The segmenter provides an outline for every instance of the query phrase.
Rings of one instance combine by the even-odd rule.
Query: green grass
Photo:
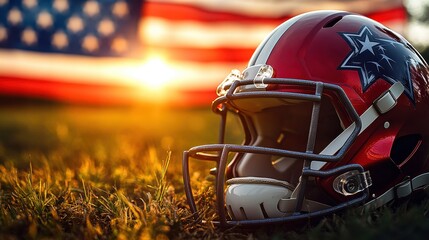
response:
[[[371,213],[362,214],[358,211],[349,211],[340,216],[333,216],[313,225],[308,224],[292,230],[289,226],[275,226],[246,229],[237,228],[220,230],[209,224],[195,223],[187,206],[182,186],[181,157],[182,151],[194,145],[217,142],[218,117],[206,109],[170,109],[162,107],[146,108],[98,108],[71,106],[28,105],[29,106],[0,107],[0,239],[38,239],[42,238],[69,239],[185,239],[196,238],[261,239],[429,239],[429,205],[426,196]],[[192,177],[193,184],[199,189],[196,193],[197,202],[207,218],[212,217],[213,192],[212,179],[206,176],[205,166],[195,165]]]

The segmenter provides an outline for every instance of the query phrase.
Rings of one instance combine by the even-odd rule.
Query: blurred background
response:
[[[219,235],[209,226],[201,230],[185,223],[192,221],[186,207],[183,187],[181,162],[183,150],[198,145],[217,142],[219,117],[212,113],[209,105],[216,96],[215,89],[232,69],[244,69],[255,48],[275,27],[295,15],[312,10],[331,9],[354,11],[374,19],[402,34],[429,60],[429,0],[146,0],[0,0],[0,239],[44,239],[48,238],[83,239],[107,238],[136,239],[199,238],[228,238],[223,232]],[[426,201],[426,208],[409,211],[410,215],[399,214],[392,218],[389,211],[378,221],[365,216],[360,219],[351,214],[351,221],[328,223],[328,229],[338,229],[343,235],[329,235],[336,239],[349,239],[358,232],[363,239],[391,236],[396,239],[426,239],[429,233],[427,217],[419,213],[428,213],[429,205]],[[215,165],[209,162],[192,164],[192,181],[201,185],[201,204],[212,202],[208,170]],[[228,116],[226,143],[241,143],[244,136],[239,119]],[[231,238],[256,239],[257,235],[239,235],[231,230]],[[279,233],[273,233],[272,238],[286,238],[283,227]],[[324,230],[320,228],[309,233],[317,236]],[[269,238],[265,229],[262,238]],[[301,239],[321,239],[313,236]]]
[[[0,101],[4,104],[23,102],[53,102],[103,106],[157,103],[185,106],[197,106],[208,105],[215,97],[215,88],[233,68],[244,69],[255,48],[264,37],[282,22],[298,14],[311,10],[334,9],[358,12],[382,23],[405,36],[427,59],[429,55],[427,48],[429,41],[429,5],[427,0],[201,0],[49,0],[0,0]]]

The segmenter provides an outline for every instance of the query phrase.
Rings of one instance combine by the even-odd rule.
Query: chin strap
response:
[[[422,174],[417,176],[411,179],[407,179],[404,181],[396,185],[378,197],[366,203],[363,207],[365,211],[377,209],[378,208],[393,200],[403,198],[409,196],[414,191],[425,186],[429,186],[429,172]]]
[[[362,124],[359,134],[361,133],[370,125],[381,115],[388,112],[390,110],[396,105],[398,99],[404,91],[404,86],[400,82],[396,82],[385,92],[378,97],[373,103],[360,117]],[[321,155],[334,155],[344,144],[350,136],[355,128],[355,123],[353,123],[347,128],[330,143],[325,149],[320,152]],[[310,167],[311,169],[315,170],[319,170],[327,163],[321,161],[312,161]]]

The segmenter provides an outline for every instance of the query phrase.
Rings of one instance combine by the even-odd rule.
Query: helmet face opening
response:
[[[270,98],[262,98],[256,99],[252,98],[250,99],[238,99],[229,104],[229,108],[234,107],[233,112],[240,114],[250,130],[248,145],[253,146],[265,147],[300,152],[305,152],[310,130],[310,126],[313,108],[313,102],[306,100]],[[246,153],[236,157],[235,160],[237,163],[233,170],[235,176],[249,176],[268,177],[280,180],[285,180],[296,185],[298,183],[303,164],[302,159],[298,160],[289,157],[269,156],[262,154],[256,154]],[[343,131],[336,111],[328,97],[322,97],[320,103],[320,111],[317,124],[316,139],[314,147],[314,152],[319,153]]]
[[[429,89],[429,68],[419,54],[405,39],[375,21],[353,13],[333,11],[318,11],[300,15],[289,20],[279,26],[259,45],[244,72],[233,70],[217,88],[218,98],[212,103],[212,110],[221,116],[219,143],[196,146],[183,153],[183,172],[185,191],[191,211],[198,217],[198,212],[191,186],[189,163],[191,159],[215,163],[215,168],[211,172],[215,177],[214,185],[217,217],[214,222],[223,226],[290,222],[320,217],[354,206],[361,205],[367,208],[379,207],[391,200],[411,194],[415,189],[429,184]],[[228,138],[227,114],[238,116],[244,132],[243,144],[225,143]]]

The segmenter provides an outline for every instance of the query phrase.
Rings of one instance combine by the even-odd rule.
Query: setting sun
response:
[[[135,71],[138,71],[139,78],[141,86],[143,86],[151,90],[158,91],[163,89],[167,84],[173,80],[174,73],[174,69],[167,61],[160,57],[153,57],[148,59]]]

